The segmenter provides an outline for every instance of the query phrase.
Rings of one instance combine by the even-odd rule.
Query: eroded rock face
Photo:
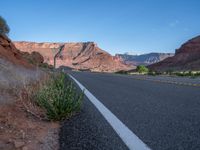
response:
[[[6,36],[4,35],[0,35],[0,57],[9,61],[10,62],[14,63],[13,64],[29,68],[34,68],[34,65],[39,65],[43,63],[44,61],[44,59],[40,53],[36,52],[29,53],[25,52],[22,52],[16,48],[12,41]]]
[[[158,71],[178,70],[200,70],[200,36],[198,36],[190,40],[184,44],[178,49],[177,49],[174,57],[171,57],[164,60],[160,62],[149,66],[150,69]]]
[[[32,66],[28,63],[26,61],[23,57],[21,52],[18,50],[16,48],[9,38],[7,36],[3,35],[0,34],[0,57],[9,61],[13,63],[13,64],[20,65],[27,67],[31,67]]]
[[[82,70],[88,70],[100,72],[113,72],[121,70],[127,70],[131,68],[123,63],[118,57],[114,57],[99,48],[94,42],[66,43],[46,43],[24,42],[14,42],[15,45],[19,50],[30,53],[34,51],[38,52],[44,57],[44,61],[49,64],[53,65],[54,61],[54,57],[55,55],[58,51],[60,46],[64,44],[64,48],[63,49],[56,60],[56,67],[62,66],[66,66],[72,68]]]

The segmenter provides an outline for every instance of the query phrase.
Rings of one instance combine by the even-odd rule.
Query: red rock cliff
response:
[[[103,72],[113,72],[121,70],[127,70],[130,68],[124,64],[118,59],[112,56],[106,52],[100,49],[96,44],[92,42],[76,43],[45,43],[25,42],[14,42],[15,46],[22,51],[27,52],[31,52],[36,51],[40,53],[44,57],[44,61],[52,65],[53,65],[53,59],[55,55],[58,51],[60,46],[64,44],[64,48],[63,49],[60,53],[59,58],[57,58],[57,66],[55,67],[63,66],[67,66],[76,69],[96,71]]]

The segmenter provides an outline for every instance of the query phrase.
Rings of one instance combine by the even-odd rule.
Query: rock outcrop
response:
[[[150,69],[157,71],[178,71],[198,70],[200,70],[200,36],[198,36],[188,41],[184,44],[178,49],[176,51],[175,56],[168,58],[160,62],[149,66]]]
[[[38,52],[44,57],[44,61],[49,64],[53,65],[54,61],[54,57],[55,55],[58,51],[60,46],[63,45],[65,46],[58,56],[56,60],[56,67],[62,66],[66,66],[74,69],[81,70],[88,70],[100,72],[113,72],[121,70],[127,70],[131,68],[123,63],[119,58],[120,57],[114,57],[112,56],[108,53],[98,47],[94,42],[72,43],[46,43],[24,42],[14,42],[15,45],[19,50],[30,53],[34,51]]]
[[[12,42],[7,36],[3,35],[0,34],[0,58],[2,58],[9,61],[16,65],[23,66],[29,68],[34,68],[34,65],[39,65],[43,63],[44,62],[44,58],[37,52],[28,53],[26,52],[22,52],[16,48],[14,44]]]
[[[12,63],[18,65],[22,65],[26,67],[30,67],[32,66],[28,63],[27,62],[23,57],[22,53],[17,49],[16,48],[9,38],[4,35],[1,35],[0,33],[0,57],[7,60]]]
[[[172,53],[149,53],[147,54],[138,55],[122,54],[116,54],[116,56],[120,57],[126,64],[130,64],[135,66],[142,65],[148,65],[156,63],[161,61],[169,57],[171,57],[175,55]]]

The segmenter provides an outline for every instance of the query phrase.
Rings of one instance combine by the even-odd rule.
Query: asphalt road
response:
[[[191,85],[197,83],[199,79],[190,80],[192,79],[178,78],[176,79],[172,78],[167,78],[167,80],[191,83],[186,85],[180,84],[167,83],[165,77],[153,77],[154,80],[146,80],[143,75],[140,79],[137,78],[141,76],[129,76],[123,75],[105,74],[81,72],[72,72],[71,75],[77,79],[82,84],[96,97],[114,114],[146,144],[153,150],[200,150],[200,87]],[[93,126],[97,128],[101,128],[101,132],[106,136],[99,143],[102,147],[98,149],[128,149],[123,144],[123,143],[106,122],[90,102],[86,100],[86,103],[83,110],[85,115],[84,117],[76,118],[75,121],[65,121],[71,124],[71,131],[74,132],[73,127],[85,117],[89,116],[90,122],[86,125],[83,123],[84,126]],[[89,140],[94,142],[102,136],[100,136]],[[95,133],[94,132],[90,132],[91,137],[94,137]],[[98,142],[95,142],[96,146],[98,147]],[[96,115],[96,117],[91,117],[91,115]],[[70,128],[64,125],[65,128]],[[76,131],[81,134],[81,131]],[[77,147],[75,143],[74,147]],[[95,147],[91,148],[95,150]],[[62,140],[66,141],[67,139]]]

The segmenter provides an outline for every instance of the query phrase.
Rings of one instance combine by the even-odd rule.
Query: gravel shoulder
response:
[[[83,106],[80,113],[73,117],[68,120],[65,120],[62,124],[62,126],[60,132],[60,150],[90,150],[128,150],[128,149],[108,123],[88,99],[85,97],[83,102]]]

